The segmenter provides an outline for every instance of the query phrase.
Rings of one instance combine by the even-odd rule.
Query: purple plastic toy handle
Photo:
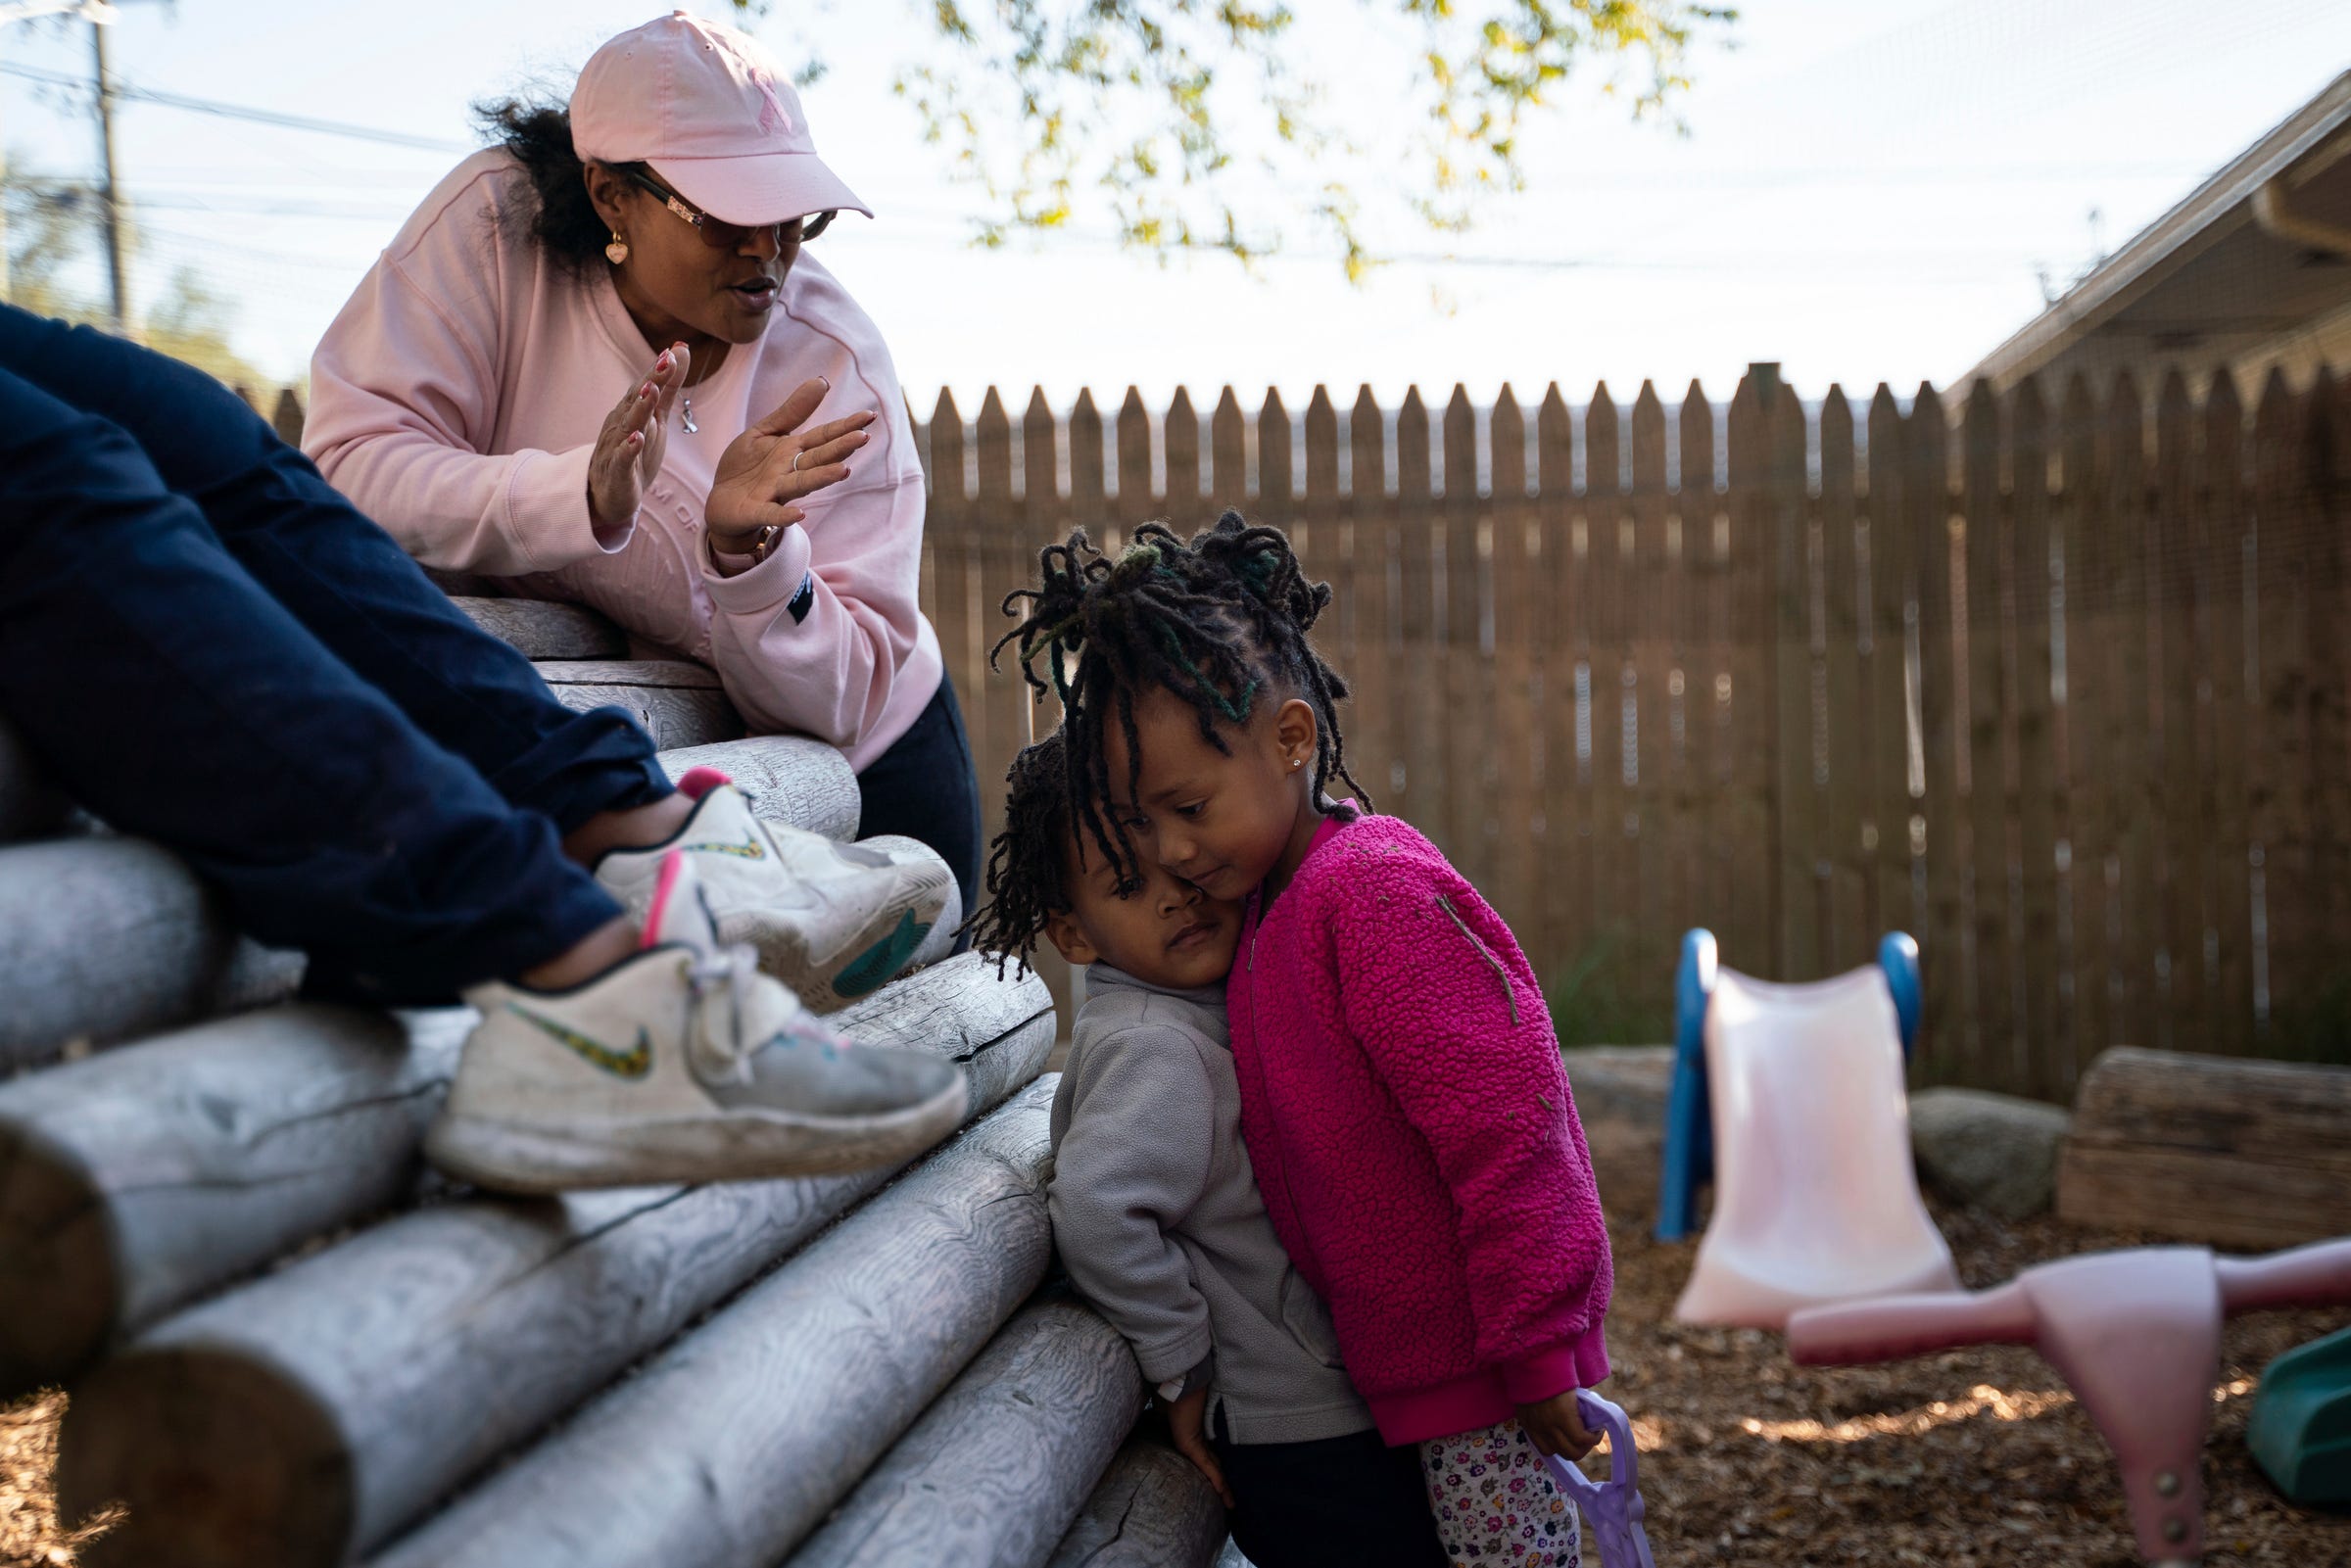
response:
[[[1575,1463],[1555,1455],[1545,1456],[1557,1485],[1575,1501],[1593,1534],[1609,1568],[1655,1568],[1643,1526],[1645,1506],[1637,1489],[1637,1453],[1629,1422],[1621,1408],[1587,1390],[1578,1392],[1579,1408],[1588,1427],[1606,1432],[1612,1473],[1607,1483],[1590,1480]]]

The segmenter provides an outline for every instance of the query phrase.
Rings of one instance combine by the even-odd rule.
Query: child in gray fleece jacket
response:
[[[1057,734],[1023,752],[1011,771],[1006,832],[991,846],[988,906],[978,922],[982,949],[1027,958],[1041,935],[1085,973],[1086,995],[1050,1116],[1055,1166],[1048,1202],[1058,1248],[1073,1281],[1130,1342],[1144,1376],[1167,1404],[1175,1443],[1207,1475],[1232,1511],[1233,1538],[1257,1568],[1306,1568],[1340,1563],[1424,1568],[1443,1562],[1413,1448],[1386,1448],[1341,1365],[1326,1309],[1291,1263],[1271,1228],[1239,1131],[1239,1099],[1223,996],[1241,915],[1143,860],[1143,881],[1124,888],[1101,853],[1087,854],[1067,811],[1066,767]]]

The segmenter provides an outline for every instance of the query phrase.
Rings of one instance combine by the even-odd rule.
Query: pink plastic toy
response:
[[[2351,1304],[2351,1238],[2252,1259],[2221,1258],[2202,1248],[2150,1248],[2092,1255],[2039,1265],[1988,1292],[1899,1296],[1815,1307],[1797,1313],[1788,1324],[1789,1353],[1802,1365],[1838,1365],[1897,1360],[1970,1345],[2031,1345],[2064,1377],[2115,1453],[2141,1556],[2156,1568],[2183,1568],[2201,1558],[2204,1524],[2200,1460],[2219,1365],[2221,1326],[2226,1316],[2266,1308]]]

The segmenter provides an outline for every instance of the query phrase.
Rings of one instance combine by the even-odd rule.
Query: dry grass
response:
[[[1789,1362],[1775,1335],[1678,1326],[1669,1317],[1694,1249],[1656,1244],[1630,1226],[1616,1234],[1618,1283],[1608,1330],[1617,1372],[1607,1391],[1636,1417],[1651,1543],[1664,1568],[1930,1564],[1960,1568],[2137,1568],[2112,1467],[2101,1440],[2045,1364],[2024,1350],[1973,1350],[1882,1368],[1807,1370]],[[2238,1320],[2228,1333],[2206,1467],[2210,1567],[2340,1568],[2351,1563],[2351,1518],[2287,1505],[2252,1464],[2242,1434],[2259,1372],[2279,1352],[2351,1322],[2351,1311],[2271,1313]],[[66,1533],[55,1518],[50,1483],[65,1397],[52,1391],[0,1409],[0,1568],[63,1568],[106,1521]],[[2034,1262],[2143,1238],[2078,1231],[2047,1220],[2005,1227],[1973,1212],[1943,1209],[1936,1214],[1971,1286],[1991,1284]]]
[[[105,1515],[76,1530],[62,1530],[55,1514],[52,1476],[56,1461],[58,1428],[67,1403],[64,1394],[46,1390],[0,1409],[0,1563],[10,1568],[65,1568],[75,1561],[76,1548],[103,1532],[114,1521]]]

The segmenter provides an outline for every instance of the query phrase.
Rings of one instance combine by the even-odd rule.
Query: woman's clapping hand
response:
[[[659,470],[665,451],[667,417],[690,369],[690,352],[677,343],[657,356],[646,379],[630,391],[604,418],[589,462],[588,495],[592,521],[601,533],[623,528],[637,513],[642,496]]]
[[[823,379],[812,379],[800,385],[781,405],[737,437],[720,456],[704,515],[712,549],[724,553],[747,553],[763,528],[799,522],[804,514],[793,502],[849,477],[848,458],[871,440],[865,432],[878,415],[869,409],[802,431],[798,428],[815,411],[830,388]]]

